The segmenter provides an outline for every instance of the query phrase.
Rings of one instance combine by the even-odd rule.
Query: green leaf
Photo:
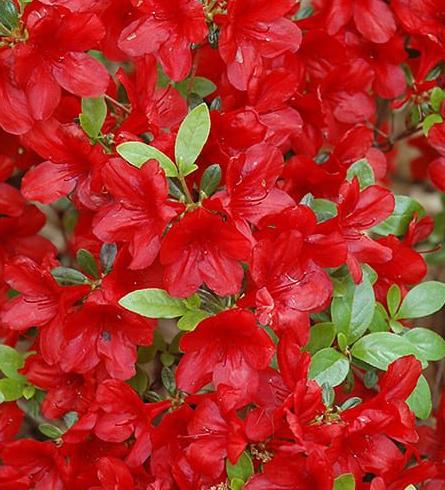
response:
[[[58,439],[63,436],[64,432],[58,427],[54,425],[46,423],[42,423],[44,424],[40,424],[38,428],[39,428],[40,432],[46,436],[51,439]]]
[[[372,332],[384,332],[389,330],[389,326],[387,321],[388,315],[385,309],[381,303],[376,303],[373,318],[368,328]]]
[[[337,337],[337,341],[339,349],[343,352],[345,352],[345,351],[348,346],[348,340],[346,336],[346,335],[341,332],[340,332]]]
[[[339,477],[336,478],[334,484],[334,489],[332,490],[355,490],[355,481],[354,476],[350,473],[339,476]]]
[[[400,305],[401,299],[401,292],[400,287],[396,284],[392,284],[388,291],[387,296],[387,301],[389,312],[392,318],[393,317],[394,317]]]
[[[206,104],[202,103],[190,112],[181,124],[175,143],[175,156],[179,171],[182,176],[188,175],[197,169],[195,162],[200,154],[207,140],[210,133],[210,115],[209,110]]]
[[[353,397],[346,400],[343,403],[340,408],[341,411],[344,411],[352,408],[359,405],[361,402],[362,404],[362,399],[358,397]]]
[[[22,392],[22,396],[27,400],[30,400],[35,394],[36,393],[36,389],[34,386],[30,385],[25,385]]]
[[[137,366],[136,367],[136,374],[129,380],[127,382],[130,386],[134,388],[135,392],[136,390],[140,396],[147,390],[148,384],[148,379],[147,374],[143,371]]]
[[[424,208],[414,199],[407,196],[400,195],[395,197],[395,208],[392,215],[383,222],[372,228],[372,231],[380,235],[386,236],[390,234],[393,234],[397,236],[401,236],[405,234],[412,219],[414,214],[416,213],[418,217],[422,217],[426,214]]]
[[[139,168],[150,159],[155,159],[164,170],[167,177],[178,177],[178,171],[176,166],[170,158],[158,149],[154,147],[141,142],[127,142],[119,145],[116,149],[119,155],[127,161],[136,167]]]
[[[171,297],[165,290],[154,288],[152,289],[145,289],[133,291],[120,299],[119,304],[128,310],[149,318],[163,318],[167,319],[181,317],[189,311],[183,299],[175,298]]]
[[[2,0],[0,3],[0,35],[2,31],[2,25],[10,30],[16,28],[19,22],[19,13],[15,4],[13,0]]]
[[[439,87],[434,87],[431,94],[430,101],[432,107],[435,112],[440,112],[441,106],[445,98],[445,92]]]
[[[82,98],[82,112],[79,117],[81,127],[89,137],[94,139],[98,137],[106,118],[107,112],[107,106],[104,97],[103,96],[95,98]]]
[[[198,94],[202,98],[204,98],[216,91],[217,87],[213,82],[206,78],[198,76],[194,76],[192,80],[188,79],[182,81],[175,84],[175,88],[180,92],[182,96],[186,97],[188,93]]]
[[[64,422],[67,428],[68,429],[69,429],[75,425],[79,419],[79,416],[77,412],[73,411],[69,412],[67,412],[63,417]]]
[[[346,282],[337,283],[336,294],[332,302],[331,308],[332,318],[338,332],[342,333],[346,336],[349,343],[352,343],[364,334],[371,323],[374,316],[375,308],[375,297],[372,285],[367,272],[368,271],[364,271],[362,282],[356,286],[349,277]],[[337,287],[341,285],[344,290],[340,292]]]
[[[105,274],[109,273],[112,269],[117,253],[117,247],[115,243],[107,244],[107,243],[102,245],[100,252],[100,259],[103,270]]]
[[[97,279],[100,277],[96,261],[94,257],[88,250],[84,249],[79,249],[76,256],[79,267],[87,274],[95,279]]]
[[[13,401],[18,399],[22,397],[26,381],[26,378],[22,377],[22,379],[8,378],[0,379],[0,393],[2,394],[4,401]]]
[[[347,172],[347,180],[352,181],[354,177],[358,178],[360,189],[363,189],[372,185],[375,184],[375,179],[374,172],[371,166],[366,159],[361,159],[356,162],[350,166]]]
[[[161,373],[161,378],[163,385],[168,392],[168,393],[172,395],[175,394],[176,390],[176,383],[174,374],[172,370],[168,367],[163,366]]]
[[[445,340],[437,333],[431,330],[423,328],[414,328],[407,331],[403,337],[415,345],[423,359],[430,361],[438,361],[445,357]]]
[[[333,388],[326,383],[325,382],[322,386],[322,400],[325,406],[328,408],[332,407],[334,403],[335,399],[335,392]]]
[[[83,274],[79,271],[71,268],[63,267],[58,267],[53,269],[52,269],[51,273],[57,282],[62,285],[81,285],[88,284],[89,282],[88,278]]]
[[[429,114],[424,120],[422,124],[423,134],[427,137],[431,129],[435,124],[439,124],[443,122],[443,118],[438,114]]]
[[[432,408],[432,404],[431,391],[428,383],[425,377],[421,375],[414,390],[411,394],[406,401],[410,408],[419,419],[423,420],[428,419],[431,413]]]
[[[348,374],[349,368],[349,361],[344,355],[332,348],[325,348],[316,353],[312,358],[309,373],[309,377],[317,382],[321,386],[324,384],[334,387],[342,383]]]
[[[193,295],[189,297],[184,299],[184,303],[187,308],[192,311],[194,311],[199,309],[201,305],[201,299],[198,294],[193,294]]]
[[[9,346],[5,345],[0,345],[0,369],[6,377],[13,379],[19,380],[23,380],[24,376],[16,372],[20,369],[24,367],[24,359],[23,355],[19,353],[13,348]]]
[[[429,281],[418,285],[411,289],[405,297],[399,310],[396,316],[397,319],[416,318],[424,317],[435,313],[443,307],[445,303],[445,284],[437,281]]]
[[[217,164],[213,164],[206,169],[203,174],[200,184],[200,192],[204,194],[205,196],[209,197],[214,194],[218,187],[221,181],[221,167]]]
[[[177,326],[180,330],[185,331],[191,331],[195,329],[201,321],[209,317],[210,315],[208,312],[200,310],[196,310],[194,311],[189,311],[178,321]]]
[[[245,482],[253,475],[254,471],[252,460],[247,452],[243,452],[235,465],[233,465],[228,459],[226,462],[226,470],[229,480],[238,479]]]
[[[336,216],[337,214],[337,207],[335,203],[329,200],[325,199],[312,199],[310,205],[311,209],[313,210],[317,217],[317,222],[323,222]]]
[[[335,338],[336,331],[333,323],[326,322],[317,324],[311,327],[310,332],[310,339],[304,350],[309,352],[312,356],[318,351],[327,347],[330,347]]]
[[[230,480],[230,489],[233,490],[242,490],[242,489],[244,486],[245,482],[242,480],[238,478],[234,478]]]
[[[421,355],[415,346],[405,338],[395,334],[387,332],[378,332],[369,334],[359,339],[352,348],[351,354],[356,358],[382,370],[386,370],[389,364],[401,357],[407,355],[414,355],[421,360]]]

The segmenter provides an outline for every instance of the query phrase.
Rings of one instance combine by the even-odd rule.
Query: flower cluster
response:
[[[4,490],[377,490],[436,489],[445,488],[445,400],[437,410],[437,429],[425,423],[432,411],[431,390],[422,370],[445,356],[445,340],[412,321],[439,311],[445,303],[445,284],[426,280],[427,262],[421,250],[430,250],[431,263],[444,263],[445,212],[440,209],[434,220],[414,198],[391,191],[391,178],[400,171],[400,147],[418,151],[410,163],[411,179],[445,193],[445,19],[442,0],[313,0],[311,5],[297,0],[1,0],[0,7],[0,482]]]

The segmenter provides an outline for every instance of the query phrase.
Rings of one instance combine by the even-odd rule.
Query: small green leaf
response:
[[[106,243],[102,245],[100,252],[100,259],[103,271],[106,275],[111,271],[117,254],[117,247],[115,243],[106,244]]]
[[[368,328],[372,332],[384,332],[389,330],[389,326],[387,321],[388,315],[386,310],[381,303],[376,303],[373,318]]]
[[[432,91],[430,99],[431,105],[434,111],[436,112],[440,112],[441,106],[445,98],[445,92],[439,87],[434,87]]]
[[[346,336],[341,332],[340,332],[337,337],[338,346],[342,352],[346,352],[345,351],[348,346],[348,340]]]
[[[175,298],[171,297],[165,290],[155,288],[151,289],[145,289],[133,291],[120,299],[119,304],[128,310],[149,318],[166,318],[164,319],[176,318],[184,315],[189,311],[183,299]]]
[[[339,407],[341,411],[344,411],[353,408],[361,403],[362,403],[362,399],[358,397],[352,397],[347,400]]]
[[[325,406],[328,408],[332,407],[334,403],[335,399],[335,393],[334,389],[327,384],[326,383],[322,385],[322,400]]]
[[[71,268],[63,267],[58,267],[53,269],[52,269],[51,273],[58,283],[62,285],[81,285],[88,284],[89,282],[88,278],[83,274],[79,271]]]
[[[200,186],[200,192],[204,194],[207,197],[211,197],[217,189],[221,181],[221,167],[217,164],[213,164],[205,170],[201,179]]]
[[[387,296],[387,301],[389,312],[391,317],[394,317],[400,305],[401,299],[401,292],[400,287],[396,284],[392,284],[388,291]]]
[[[161,373],[161,378],[163,385],[168,392],[168,393],[172,395],[175,394],[176,390],[176,384],[175,377],[172,371],[169,367],[163,367]]]
[[[235,465],[233,465],[228,459],[226,462],[226,469],[227,475],[230,480],[234,479],[238,479],[245,483],[254,473],[254,469],[252,461],[248,453],[247,452],[243,452]]]
[[[401,236],[405,234],[414,215],[416,213],[418,217],[422,217],[426,214],[424,208],[414,199],[407,196],[400,195],[395,197],[395,208],[392,215],[383,222],[372,228],[372,231],[380,235],[386,236],[390,234],[393,234],[397,236]]]
[[[435,124],[439,124],[443,122],[443,118],[438,114],[429,114],[424,120],[422,126],[423,132],[426,137],[428,136],[429,132],[431,129]]]
[[[233,490],[242,490],[244,486],[245,482],[242,480],[238,478],[234,478],[230,480],[230,489]]]
[[[22,392],[22,396],[27,400],[30,400],[35,394],[36,393],[36,389],[34,386],[30,385],[25,385]]]
[[[16,28],[19,22],[19,13],[15,4],[14,0],[2,0],[0,3],[0,35],[2,32],[2,25],[10,30]]]
[[[396,316],[397,319],[416,318],[424,317],[433,314],[442,308],[445,303],[445,284],[437,281],[429,281],[420,284],[411,289],[405,297],[399,310]]]
[[[355,481],[354,476],[350,473],[346,474],[344,474],[336,478],[334,484],[334,489],[332,490],[355,490]]]
[[[175,356],[169,353],[165,353],[165,352],[161,354],[160,359],[162,365],[166,367],[172,367],[176,360]]]
[[[62,437],[64,433],[60,428],[54,425],[46,423],[44,423],[39,425],[39,431],[47,437],[51,439],[58,439]]]
[[[63,417],[64,422],[67,428],[68,429],[69,429],[75,425],[79,419],[79,416],[77,412],[73,411],[69,412],[67,412]]]
[[[143,394],[146,390],[148,386],[148,378],[146,373],[141,369],[137,366],[136,367],[136,374],[129,380],[127,382],[130,386],[134,388],[134,390],[138,392],[139,395],[143,395]]]
[[[372,185],[375,184],[375,179],[374,172],[371,166],[366,159],[361,159],[356,162],[349,167],[347,173],[347,180],[352,181],[354,177],[358,178],[360,189],[363,189]]]
[[[152,159],[156,160],[164,170],[167,177],[178,177],[178,171],[176,166],[170,158],[158,149],[141,142],[127,142],[119,145],[116,149],[119,155],[126,160],[126,161],[139,168],[148,161]]]
[[[5,345],[0,345],[0,369],[6,377],[13,379],[22,380],[25,378],[21,375],[16,372],[20,369],[24,367],[24,359],[23,355],[18,352],[13,348],[9,346]]]
[[[18,399],[22,397],[26,381],[26,378],[22,377],[22,379],[8,378],[0,379],[0,391],[5,401],[13,401]]]
[[[327,322],[316,324],[310,328],[310,340],[303,350],[308,351],[312,356],[318,351],[327,347],[330,347],[335,338],[335,326],[331,323]]]
[[[190,311],[184,314],[184,316],[178,321],[177,326],[181,331],[191,331],[195,329],[201,321],[209,317],[210,315],[208,312],[200,310],[196,310],[194,311]]]
[[[189,297],[184,299],[184,303],[187,308],[192,311],[194,311],[199,309],[201,305],[201,299],[198,294],[193,294],[193,295]]]
[[[100,277],[96,261],[94,257],[88,250],[84,249],[79,249],[76,256],[79,267],[87,274],[95,279],[97,279]]]
[[[423,420],[428,419],[431,413],[432,408],[432,404],[431,391],[428,383],[425,377],[421,375],[414,390],[411,394],[406,401],[410,408],[419,419]]]
[[[90,138],[94,139],[98,137],[106,118],[107,112],[107,106],[104,97],[103,96],[95,98],[82,98],[82,112],[79,117],[81,127]]]
[[[438,361],[445,357],[445,340],[437,333],[431,330],[423,328],[414,328],[407,331],[403,337],[415,345],[423,359],[430,361]]]
[[[206,78],[198,76],[194,76],[192,80],[188,79],[182,81],[175,84],[175,88],[185,97],[189,93],[197,94],[199,97],[204,98],[216,91],[217,87],[213,82]]]
[[[182,176],[186,176],[193,172],[197,167],[195,163],[203,148],[207,140],[210,133],[210,115],[209,110],[206,104],[202,103],[190,112],[181,125],[176,139],[175,148],[175,156],[179,171]]]
[[[395,334],[387,332],[378,332],[369,334],[359,339],[353,346],[351,352],[354,357],[382,370],[386,370],[389,364],[401,357],[407,355],[414,355],[421,360],[421,355],[415,346],[405,338]]]
[[[373,389],[377,385],[379,378],[377,373],[375,369],[370,369],[370,370],[366,372],[364,377],[363,379],[365,387],[369,389]]]
[[[310,379],[314,379],[321,387],[324,384],[334,387],[342,383],[348,374],[349,368],[349,361],[344,355],[332,348],[325,348],[315,354],[312,358],[310,366],[309,375]]]
[[[317,222],[323,222],[336,216],[337,214],[337,207],[335,203],[329,200],[325,199],[312,199],[310,205],[311,209],[313,210],[317,217]]]

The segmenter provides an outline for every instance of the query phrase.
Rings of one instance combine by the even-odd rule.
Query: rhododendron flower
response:
[[[190,296],[194,292],[204,283],[218,294],[223,295],[236,294],[240,290],[243,273],[241,261],[247,261],[251,247],[249,238],[245,237],[230,221],[226,221],[221,217],[201,208],[188,214],[180,221],[173,226],[164,239],[161,247],[160,256],[161,263],[165,268],[164,283],[167,289],[173,296],[184,297]]]
[[[144,54],[156,54],[165,72],[171,79],[178,81],[186,78],[192,66],[191,43],[198,44],[203,40],[207,33],[207,29],[202,6],[198,0],[170,0],[166,1],[154,0],[145,0],[141,2],[134,2],[144,15],[133,22],[122,31],[119,42],[119,47],[130,56],[140,56]]]

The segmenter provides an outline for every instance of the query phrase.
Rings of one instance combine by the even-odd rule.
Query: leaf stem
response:
[[[180,182],[186,198],[186,201],[191,204],[191,203],[195,202],[194,201],[189,189],[184,176],[183,175],[179,175],[178,178]]]
[[[127,113],[128,114],[132,113],[131,112],[131,110],[123,104],[122,104],[115,99],[108,95],[109,94],[104,94],[104,98]]]

